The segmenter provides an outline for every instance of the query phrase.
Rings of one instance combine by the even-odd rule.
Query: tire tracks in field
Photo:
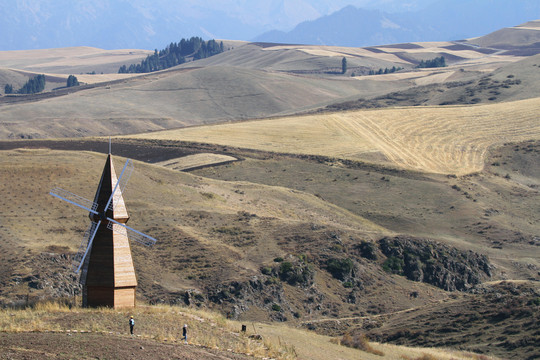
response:
[[[345,114],[341,117],[331,119],[333,126],[364,143],[368,142],[372,144],[374,150],[379,150],[391,161],[402,167],[437,173],[450,173],[461,175],[482,170],[489,148],[509,142],[540,138],[540,121],[535,114],[538,104],[531,102],[524,105],[512,102],[510,106],[492,105],[450,108],[425,108],[361,111]],[[354,153],[350,150],[341,154],[346,156]]]

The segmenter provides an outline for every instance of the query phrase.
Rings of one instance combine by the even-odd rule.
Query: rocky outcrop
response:
[[[403,236],[381,238],[378,243],[381,251],[386,257],[383,267],[386,271],[405,276],[410,280],[428,283],[448,291],[465,291],[480,283],[486,278],[491,277],[491,266],[486,256],[470,251],[464,251],[432,241]]]

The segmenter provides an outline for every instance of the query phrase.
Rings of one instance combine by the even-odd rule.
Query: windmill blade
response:
[[[93,240],[101,223],[101,219],[97,223],[93,222],[92,223],[89,228],[85,233],[83,240],[79,248],[79,250],[74,261],[74,267],[77,266],[76,273],[79,272],[90,249],[91,249]],[[79,255],[81,253],[78,267],[75,260]]]
[[[128,236],[128,238],[138,242],[146,246],[150,246],[154,245],[157,241],[156,239],[134,229],[126,225],[109,218],[106,219],[110,222],[107,225],[108,228],[118,233],[123,235]],[[120,225],[115,227],[114,224]]]
[[[67,202],[77,206],[95,214],[98,214],[97,210],[98,204],[95,202],[80,196],[72,193],[66,190],[57,187],[50,190],[49,194]]]
[[[133,171],[134,167],[133,163],[131,159],[127,159],[120,175],[118,178],[115,186],[105,208],[106,209],[113,210],[114,206],[116,205],[121,198],[128,181]]]
[[[73,259],[73,271],[77,270],[78,271],[79,266],[82,262],[85,253],[88,246],[89,240],[90,238],[93,234],[98,224],[98,223],[92,221],[89,227],[86,231],[83,236],[83,239],[76,254]]]

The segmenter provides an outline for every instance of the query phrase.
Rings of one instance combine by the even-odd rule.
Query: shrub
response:
[[[350,258],[342,259],[338,259],[334,258],[327,261],[327,270],[331,273],[334,278],[341,280],[345,280],[346,276],[352,272],[353,267],[353,263]]]
[[[395,274],[401,274],[403,273],[404,261],[403,259],[395,257],[396,256],[391,256],[384,262],[382,266],[384,271],[389,272]]]
[[[422,356],[415,359],[416,360],[437,360],[437,358],[432,355],[428,354],[423,354]]]
[[[315,272],[312,265],[304,263],[296,264],[287,261],[281,263],[279,270],[279,275],[282,280],[287,282],[291,285],[295,285],[298,283],[302,284],[306,284],[310,282],[313,278]]]
[[[274,303],[272,306],[272,310],[277,312],[281,311],[281,307],[277,304]]]
[[[374,243],[369,241],[362,241],[359,245],[358,247],[360,251],[361,256],[370,260],[377,260],[376,247]]]
[[[281,276],[285,276],[292,270],[293,266],[291,262],[282,262],[280,266],[280,268],[279,272]]]
[[[375,355],[384,356],[384,353],[380,351],[375,349],[369,344],[368,340],[364,334],[354,335],[346,333],[341,339],[341,344],[345,346],[358,349]]]

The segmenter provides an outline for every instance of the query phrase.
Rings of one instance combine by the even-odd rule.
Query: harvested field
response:
[[[84,47],[74,47],[51,49],[30,50],[0,51],[0,67],[13,68],[39,73],[76,74],[94,72],[98,74],[103,72],[108,73],[117,73],[119,67],[125,63],[138,63],[148,55],[152,54],[154,51],[133,49],[106,50],[90,47]]]
[[[540,108],[540,98],[490,105],[474,106],[403,108],[358,111],[284,118],[189,128],[132,136],[137,138],[193,141],[278,152],[320,155],[353,160],[372,160],[374,154],[383,154],[384,158],[398,167],[436,173],[463,175],[483,170],[485,155],[490,147],[506,143],[540,138],[540,121],[537,115]]]

